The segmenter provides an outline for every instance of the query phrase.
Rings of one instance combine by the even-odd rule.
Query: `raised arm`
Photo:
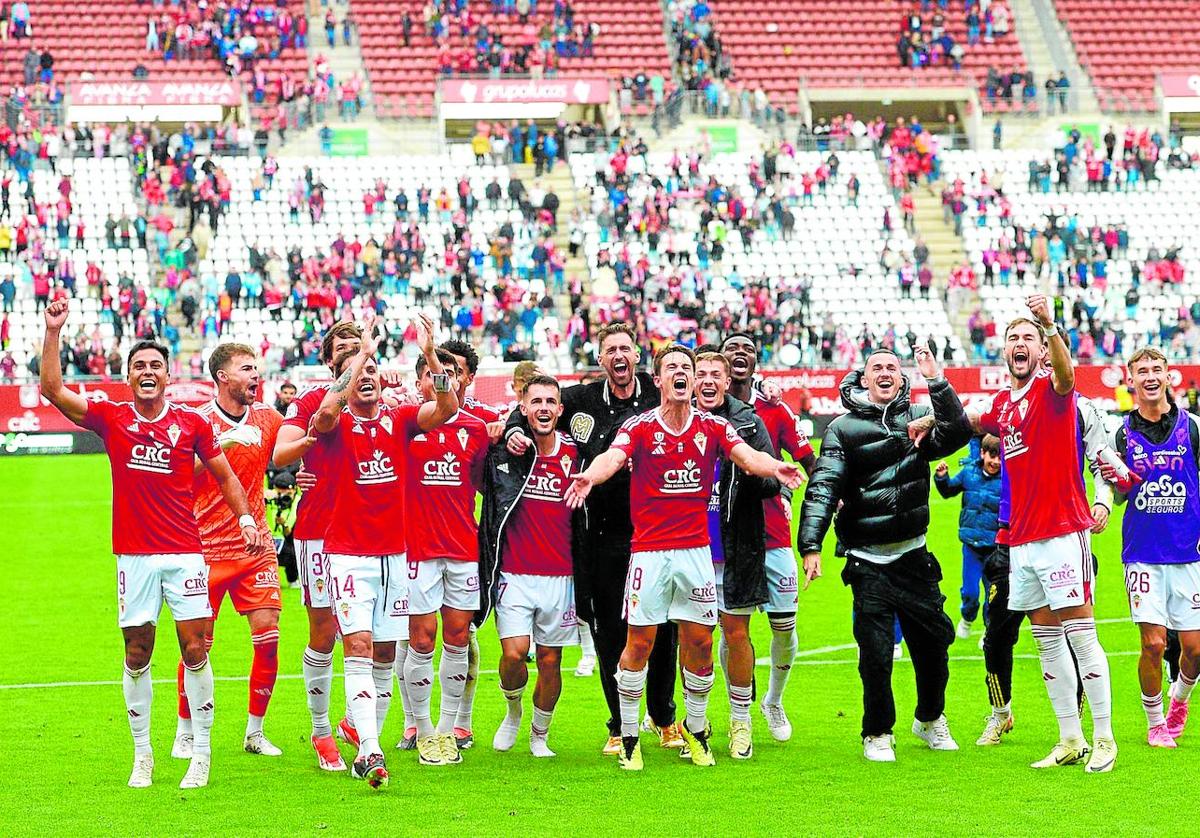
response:
[[[361,350],[354,357],[343,372],[327,391],[318,409],[313,416],[308,435],[328,433],[336,427],[340,416],[346,406],[351,390],[358,386],[358,379],[367,360],[373,356],[375,346],[373,340],[369,340],[368,335],[364,332]],[[370,355],[364,351],[369,345],[371,350]]]
[[[307,430],[291,425],[285,424],[280,427],[272,457],[273,463],[278,467],[286,467],[300,460],[317,441],[311,427]]]
[[[573,510],[582,506],[592,488],[607,481],[621,469],[628,462],[628,456],[622,449],[611,448],[595,458],[584,472],[574,475],[565,495],[566,502]]]
[[[969,442],[972,433],[971,426],[957,394],[943,375],[936,359],[924,343],[914,348],[914,355],[920,372],[928,384],[934,422],[930,431],[916,446],[927,461],[941,459],[950,455]]]
[[[1055,392],[1062,396],[1069,394],[1075,388],[1075,374],[1069,350],[1058,331],[1052,318],[1048,298],[1043,295],[1033,295],[1026,300],[1029,309],[1040,325],[1046,338],[1052,369],[1052,379]]]
[[[419,345],[431,373],[434,377],[435,400],[421,405],[417,417],[418,427],[423,431],[427,432],[449,420],[458,410],[460,406],[453,385],[437,357],[437,352],[434,342],[434,333],[432,321],[422,313],[417,320],[417,325]]]
[[[61,330],[67,319],[69,307],[68,300],[64,298],[49,303],[44,312],[46,328],[43,341],[40,368],[40,384],[41,394],[67,418],[77,424],[81,423],[88,410],[88,402],[84,397],[64,387],[59,352],[61,341]]]
[[[803,473],[796,463],[787,463],[777,459],[769,453],[755,449],[745,442],[741,442],[734,447],[730,453],[731,461],[744,471],[762,478],[773,478],[792,489],[798,488],[803,483]]]

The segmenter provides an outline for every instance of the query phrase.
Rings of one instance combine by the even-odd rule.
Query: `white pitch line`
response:
[[[121,686],[123,682],[116,680],[99,680],[97,681],[71,681],[39,683],[0,684],[0,690],[23,690]],[[828,666],[857,665],[859,659],[805,659],[805,655],[813,655],[856,648],[852,645],[826,647],[798,652],[794,666]],[[949,661],[984,661],[983,655],[951,655]],[[1119,650],[1107,653],[1107,657],[1129,657],[1139,655],[1140,650]],[[247,676],[214,676],[214,682],[247,682]],[[284,673],[277,676],[278,680],[300,680],[303,676],[297,673]],[[1038,656],[1033,654],[1015,654],[1013,659],[1024,660],[1038,660]],[[756,667],[769,667],[771,663],[769,656],[756,660]],[[176,679],[172,678],[153,679],[154,684],[177,684]],[[480,670],[479,675],[498,675],[498,670]],[[900,661],[911,662],[910,657],[906,655]]]

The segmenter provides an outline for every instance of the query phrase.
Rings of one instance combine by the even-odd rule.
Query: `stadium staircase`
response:
[[[333,74],[335,81],[339,83],[356,73],[364,80],[360,95],[363,117],[374,111],[374,101],[361,47],[361,33],[357,30],[353,33],[352,42],[349,46],[344,45],[339,18],[336,45],[333,49],[328,48],[324,27],[324,13],[327,7],[318,5],[308,17],[310,34],[307,51],[310,66],[314,65],[319,55],[325,57]],[[331,91],[331,101],[336,95],[336,91]]]
[[[947,290],[950,271],[965,259],[965,249],[963,239],[955,233],[952,223],[948,224],[944,221],[940,193],[943,184],[939,182],[931,189],[919,186],[913,190],[915,213],[916,235],[923,239],[930,252],[929,260],[934,277],[934,291],[942,296]],[[968,317],[981,303],[978,293],[972,291],[967,293],[957,311],[948,311],[952,323],[964,346],[970,346],[969,333],[966,325]]]
[[[1039,85],[1044,85],[1045,80],[1052,74],[1057,77],[1059,72],[1065,72],[1073,84],[1072,92],[1073,110],[1087,114],[1099,113],[1100,108],[1087,74],[1081,66],[1070,38],[1058,19],[1052,0],[1011,0],[1014,13],[1014,22],[1031,69]]]
[[[586,215],[588,211],[586,193],[577,192],[569,165],[558,163],[551,173],[535,177],[534,165],[509,163],[510,178],[519,178],[528,190],[538,180],[546,190],[553,190],[561,202],[557,216],[557,230],[552,239],[556,249],[568,255],[564,275],[569,287],[570,278],[577,275],[581,278],[584,297],[591,294],[591,275],[582,252],[573,258],[569,254],[569,220],[577,207]],[[569,294],[556,295],[558,317],[564,326],[572,316]]]

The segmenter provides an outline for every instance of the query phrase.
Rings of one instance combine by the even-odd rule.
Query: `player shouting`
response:
[[[249,679],[249,709],[244,745],[246,752],[278,757],[282,752],[264,736],[263,722],[277,678],[280,599],[277,560],[273,549],[247,555],[237,521],[222,500],[221,490],[208,472],[198,466],[194,480],[195,508],[203,553],[208,569],[208,591],[212,612],[205,636],[206,647],[212,646],[214,625],[226,593],[237,611],[249,621],[253,654]],[[265,521],[264,478],[282,418],[272,407],[257,401],[260,383],[255,351],[250,346],[225,342],[214,349],[209,359],[209,370],[217,388],[217,396],[199,409],[216,437],[247,496],[251,511],[261,532],[270,533]],[[183,685],[185,669],[181,661],[178,670],[178,727],[172,757],[190,759],[193,741],[189,703]]]
[[[128,383],[134,395],[131,402],[91,402],[63,386],[59,354],[62,328],[68,316],[68,299],[51,302],[44,312],[46,327],[41,356],[41,393],[69,420],[101,436],[110,462],[113,488],[112,543],[117,559],[118,619],[125,645],[123,688],[135,754],[129,785],[136,788],[151,786],[154,762],[150,738],[152,686],[149,668],[155,640],[155,626],[164,599],[174,618],[185,668],[184,685],[193,719],[193,756],[179,787],[196,788],[207,785],[211,763],[210,737],[213,715],[213,676],[203,638],[211,612],[207,594],[207,577],[193,505],[193,467],[197,456],[210,471],[237,520],[243,545],[250,555],[264,551],[268,542],[249,510],[246,495],[213,436],[211,427],[197,411],[165,401],[169,357],[165,347],[147,340],[133,344],[127,357]]]
[[[405,572],[406,526],[403,473],[411,467],[405,450],[407,438],[415,431],[430,432],[455,413],[458,403],[434,353],[431,322],[422,315],[418,331],[424,359],[439,375],[438,399],[419,406],[392,407],[381,402],[382,385],[374,356],[376,345],[371,329],[364,331],[359,350],[340,377],[330,387],[312,421],[312,432],[319,436],[332,490],[333,507],[325,537],[331,605],[343,639],[346,701],[360,745],[351,772],[374,788],[386,785],[389,779],[378,739],[388,704],[377,700],[378,672],[384,672],[389,693],[396,641],[404,634],[408,580]]]
[[[1068,348],[1054,325],[1046,296],[1033,295],[1026,301],[1033,318],[1016,318],[1005,330],[1004,356],[1011,376],[1011,388],[995,395],[990,409],[982,418],[971,416],[975,428],[1000,437],[1011,506],[1009,521],[1009,610],[1028,612],[1042,665],[1044,682],[1059,725],[1060,739],[1047,757],[1032,764],[1037,769],[1087,762],[1087,772],[1111,771],[1118,753],[1111,729],[1111,695],[1108,661],[1096,635],[1090,532],[1094,522],[1085,495],[1075,395],[1075,377]],[[1081,679],[1093,715],[1094,749],[1091,754],[1081,728],[1076,692]],[[1041,370],[1042,352],[1048,350],[1052,371]],[[1079,676],[1072,661],[1071,650],[1078,664]]]
[[[1167,359],[1159,350],[1148,346],[1134,353],[1127,366],[1136,405],[1116,432],[1113,447],[1136,477],[1137,486],[1124,479],[1120,488],[1130,492],[1122,524],[1123,547],[1122,553],[1131,614],[1141,633],[1141,653],[1138,670],[1150,746],[1174,748],[1186,725],[1189,699],[1200,671],[1200,555],[1200,419],[1172,404]],[[1178,631],[1181,649],[1179,675],[1172,688],[1169,713],[1163,718],[1162,665],[1168,630]]]
[[[783,706],[782,698],[797,651],[796,620],[799,575],[791,528],[792,498],[790,490],[785,487],[778,494],[763,501],[766,532],[766,568],[769,598],[765,608],[772,634],[769,652],[771,665],[767,689],[760,706],[772,737],[781,742],[791,738],[791,725]],[[751,406],[765,425],[773,449],[779,456],[786,452],[811,476],[816,464],[816,457],[807,437],[800,429],[798,419],[782,401],[775,403],[761,395],[752,385],[758,354],[757,344],[749,334],[739,332],[727,336],[720,346],[730,365],[729,395]]]
[[[403,667],[407,706],[415,722],[419,762],[424,765],[454,764],[462,761],[455,735],[459,706],[467,681],[469,629],[479,603],[478,528],[474,516],[476,491],[480,487],[489,441],[486,424],[458,409],[437,431],[412,428],[407,445],[411,466],[406,473],[406,524],[412,533],[406,573],[409,585],[409,646]],[[440,386],[453,386],[459,371],[451,353],[439,349],[432,357],[437,365],[418,358],[417,371],[418,386],[425,403],[444,398]],[[435,730],[430,710],[433,675],[432,663],[439,613],[442,619],[442,656],[439,668],[440,712]]]
[[[682,732],[694,765],[714,765],[706,710],[713,681],[712,633],[716,620],[715,582],[706,512],[717,459],[723,454],[743,470],[761,477],[774,477],[794,488],[800,484],[800,469],[747,446],[727,421],[691,407],[696,362],[690,349],[671,344],[656,353],[654,380],[660,394],[660,407],[627,420],[613,440],[612,446],[572,481],[566,497],[573,508],[583,504],[591,490],[631,464],[630,500],[634,531],[624,606],[629,628],[616,679],[620,697],[622,746],[619,765],[625,770],[640,770],[643,764],[637,732],[639,707],[646,682],[646,667],[659,624],[667,620],[678,622],[686,711]]]
[[[510,751],[517,739],[523,713],[522,698],[528,679],[527,657],[531,633],[536,647],[537,674],[529,748],[535,757],[555,757],[547,742],[552,716],[561,692],[561,647],[578,643],[574,578],[574,555],[583,531],[582,512],[574,512],[565,504],[565,491],[580,462],[579,450],[571,438],[555,429],[563,410],[559,384],[553,377],[537,374],[524,383],[519,408],[528,422],[535,444],[522,455],[512,455],[502,445],[492,448],[485,473],[484,508],[481,524],[481,571],[489,595],[495,593],[496,626],[501,641],[500,686],[507,703],[507,714],[493,737],[493,747],[499,751]],[[486,619],[486,601],[477,620]]]
[[[315,438],[309,435],[309,427],[328,390],[328,384],[304,389],[289,406],[284,422],[279,431],[273,457],[275,465],[283,467],[303,458],[305,470],[316,476],[316,484],[302,492],[293,533],[303,597],[309,624],[309,640],[303,654],[302,669],[307,704],[311,717],[311,743],[317,754],[319,768],[331,771],[345,771],[346,767],[336,744],[328,714],[333,673],[332,657],[337,634],[337,622],[329,606],[328,571],[324,545],[324,538],[333,505],[335,486],[325,477],[324,446],[314,446]],[[362,332],[358,325],[350,321],[339,321],[327,331],[322,341],[320,356],[335,377],[340,376],[349,360],[359,351]]]

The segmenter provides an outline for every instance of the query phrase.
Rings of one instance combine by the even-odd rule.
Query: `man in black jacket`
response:
[[[920,344],[913,350],[920,373],[927,379],[935,426],[917,445],[908,438],[907,423],[927,414],[931,408],[910,404],[909,382],[902,373],[897,355],[881,349],[868,356],[864,370],[851,372],[840,385],[842,401],[849,413],[834,420],[826,431],[815,473],[811,478],[802,509],[798,543],[804,558],[806,582],[820,575],[820,548],[834,515],[839,554],[847,556],[842,581],[853,589],[854,636],[859,647],[859,672],[863,685],[863,754],[872,761],[894,761],[895,706],[891,687],[893,622],[898,617],[912,656],[918,696],[912,732],[936,750],[958,750],[943,714],[948,673],[948,649],[954,638],[954,628],[943,607],[940,566],[924,544],[929,524],[930,462],[950,455],[970,440],[971,429],[961,404],[928,348]]]
[[[576,595],[580,619],[588,624],[595,642],[601,684],[610,713],[605,754],[617,755],[621,749],[619,697],[614,677],[625,643],[628,628],[623,615],[624,584],[629,565],[633,529],[630,511],[628,470],[597,487],[588,502],[587,544],[577,566]],[[622,424],[631,417],[659,406],[659,393],[650,375],[636,371],[639,359],[635,331],[625,323],[615,321],[597,332],[598,360],[605,373],[602,381],[568,387],[562,391],[563,413],[558,426],[569,432],[579,447],[584,467],[607,449]],[[650,659],[646,696],[648,715],[664,747],[681,748],[684,743],[676,721],[675,689],[678,636],[674,623],[660,625]],[[520,454],[531,444],[523,417],[514,411],[506,431],[509,452]]]
[[[734,759],[749,759],[753,754],[750,708],[753,697],[754,652],[749,635],[749,620],[758,607],[768,602],[764,500],[779,495],[781,486],[777,479],[760,477],[743,472],[727,460],[719,460],[708,511],[719,620],[721,634],[718,657],[725,675],[730,708],[729,752]],[[749,404],[727,395],[731,380],[729,359],[715,351],[699,353],[696,359],[696,403],[699,408],[729,421],[742,439],[754,449],[775,454],[766,426]]]

